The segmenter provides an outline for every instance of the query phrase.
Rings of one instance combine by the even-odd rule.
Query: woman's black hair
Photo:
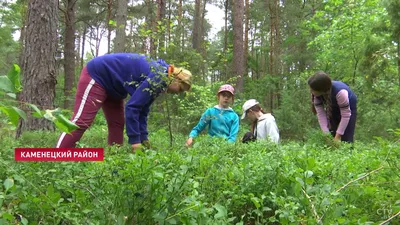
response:
[[[327,110],[326,108],[328,120],[329,127],[330,125],[330,120],[332,117],[332,104],[331,97],[332,81],[330,77],[324,72],[322,71],[318,71],[312,76],[307,80],[308,84],[312,90],[319,92],[322,94],[321,96],[324,100]],[[314,104],[314,100],[315,96],[312,96],[312,111],[315,115],[317,113],[316,112]]]

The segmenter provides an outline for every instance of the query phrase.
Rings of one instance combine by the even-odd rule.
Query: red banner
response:
[[[15,148],[15,160],[18,161],[104,161],[104,148]]]

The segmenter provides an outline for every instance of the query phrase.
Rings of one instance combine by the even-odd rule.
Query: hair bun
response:
[[[173,75],[174,69],[175,69],[173,64],[171,64],[170,66],[169,64],[168,71],[168,77],[171,77]]]

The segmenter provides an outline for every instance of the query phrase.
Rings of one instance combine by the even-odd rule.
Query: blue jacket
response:
[[[161,92],[167,88],[167,76],[168,64],[162,60],[155,61],[145,56],[133,53],[116,53],[97,57],[88,62],[87,67],[90,76],[106,90],[108,97],[118,100],[125,99],[129,93],[130,97],[125,106],[126,128],[127,135],[129,139],[130,144],[138,143],[148,139],[147,120],[151,105],[155,99]]]
[[[235,142],[239,129],[239,117],[236,112],[234,112],[231,108],[227,109],[222,109],[217,105],[213,107],[206,110],[201,117],[199,122],[192,130],[189,135],[189,137],[197,137],[208,125],[208,134],[213,137],[222,137],[226,139],[230,142]]]

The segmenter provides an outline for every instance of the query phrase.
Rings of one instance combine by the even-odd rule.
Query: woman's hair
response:
[[[329,127],[330,129],[330,121],[332,117],[332,107],[331,94],[332,82],[331,78],[324,72],[320,71],[318,72],[317,72],[312,76],[308,79],[308,84],[312,90],[316,91],[321,93],[321,96],[326,104],[326,108],[328,120]],[[315,115],[317,113],[316,112],[314,104],[312,104],[312,110]],[[315,96],[313,96],[312,99],[312,103],[314,103]]]
[[[262,112],[264,115],[265,113],[259,104],[257,104],[253,106],[249,109],[247,109],[255,112]],[[256,120],[252,122],[251,127],[251,131],[253,134],[256,127],[258,122],[257,119]]]
[[[172,66],[174,65],[170,65],[168,69],[168,75],[172,77],[173,79],[177,79],[186,84],[191,88],[188,89],[191,89],[192,83],[192,74],[190,71],[183,68],[177,67]]]
[[[318,72],[317,72],[312,76],[308,79],[308,84],[312,90],[319,92],[324,93],[330,92],[332,85],[332,83],[331,78],[324,72],[320,71]]]

